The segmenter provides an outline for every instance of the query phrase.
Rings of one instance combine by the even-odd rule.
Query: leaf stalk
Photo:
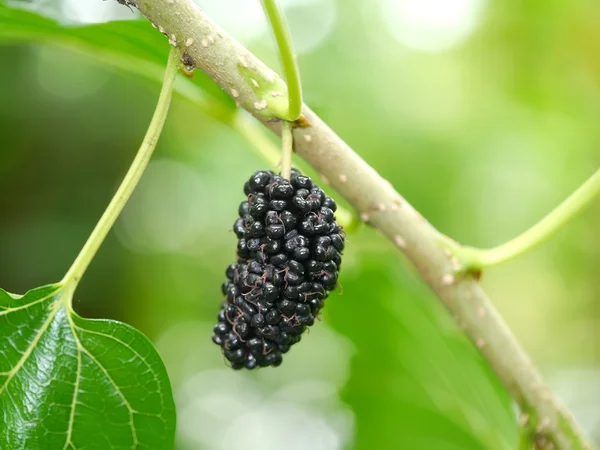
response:
[[[157,105],[142,144],[134,160],[120,186],[80,252],[61,282],[64,288],[64,301],[71,305],[73,293],[91,262],[131,196],[149,162],[164,127],[172,96],[173,87],[180,63],[180,51],[173,47],[170,52],[162,86]]]

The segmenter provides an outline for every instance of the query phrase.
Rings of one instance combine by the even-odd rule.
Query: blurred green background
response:
[[[178,449],[441,449],[511,449],[517,446],[517,430],[512,403],[495,377],[409,264],[375,231],[365,228],[349,235],[341,278],[343,290],[330,296],[322,318],[278,368],[243,374],[229,370],[209,336],[220,304],[224,269],[234,259],[235,237],[230,231],[247,176],[268,165],[236,131],[177,96],[155,157],[129,205],[84,278],[75,301],[76,310],[86,317],[109,317],[130,323],[148,335],[159,349],[171,377],[178,406]],[[491,247],[517,235],[553,208],[598,168],[600,161],[600,3],[590,0],[372,0],[284,0],[298,51],[306,102],[440,230],[463,243]],[[157,84],[109,67],[67,47],[2,43],[0,60],[0,286],[16,293],[61,279],[116,189],[143,137],[159,91]],[[600,202],[596,203],[548,243],[517,260],[485,272],[482,283],[520,341],[556,391],[591,435],[600,442]],[[274,68],[279,64],[258,0],[201,0],[200,5],[227,30]],[[136,18],[126,7],[98,0],[66,0],[27,3],[67,24]],[[275,140],[257,125],[251,131]]]

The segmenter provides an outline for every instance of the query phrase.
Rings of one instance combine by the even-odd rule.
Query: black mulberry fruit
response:
[[[224,355],[234,369],[276,366],[281,364],[283,354],[299,341],[307,326],[312,326],[330,291],[336,287],[341,263],[341,252],[344,247],[344,233],[335,220],[336,203],[308,177],[293,169],[289,181],[270,171],[258,171],[243,185],[247,199],[238,208],[239,217],[232,227],[238,239],[237,261],[226,269],[227,280],[221,288],[225,297],[211,340],[221,347]]]

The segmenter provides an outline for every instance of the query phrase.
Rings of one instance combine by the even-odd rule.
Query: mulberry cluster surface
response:
[[[221,285],[225,298],[211,339],[222,348],[224,355],[234,369],[276,366],[281,364],[283,354],[289,351],[290,347],[301,340],[302,333],[314,323],[330,291],[336,288],[345,241],[344,233],[335,220],[336,203],[308,177],[293,169],[289,181],[270,171],[260,171],[253,174],[243,187],[248,199],[239,205],[239,218],[234,222],[233,230],[238,238],[237,261],[226,269],[227,280]]]

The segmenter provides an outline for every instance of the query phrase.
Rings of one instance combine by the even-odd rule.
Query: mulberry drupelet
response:
[[[276,366],[282,363],[282,354],[287,352],[292,345],[300,341],[302,333],[313,324],[330,291],[336,287],[345,240],[343,231],[335,220],[336,202],[322,191],[310,178],[293,169],[290,181],[270,171],[258,171],[243,186],[248,199],[239,205],[239,217],[232,228],[238,238],[237,261],[226,269],[227,281],[223,282],[222,290],[225,298],[211,339],[221,347],[226,358],[234,369]]]

